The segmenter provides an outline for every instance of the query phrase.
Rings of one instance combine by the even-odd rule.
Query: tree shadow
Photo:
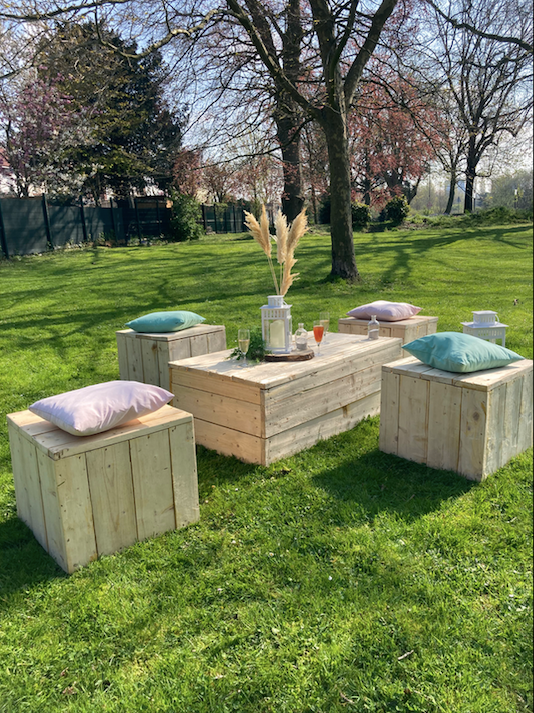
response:
[[[407,523],[439,509],[444,501],[460,497],[471,490],[476,484],[451,471],[436,470],[381,451],[377,448],[332,469],[326,469],[313,478],[313,482],[338,501],[355,506],[366,520],[372,521],[383,512],[394,513]]]

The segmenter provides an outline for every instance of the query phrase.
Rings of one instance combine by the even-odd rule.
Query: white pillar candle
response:
[[[270,323],[269,342],[271,348],[285,348],[285,331],[284,320],[276,320]]]

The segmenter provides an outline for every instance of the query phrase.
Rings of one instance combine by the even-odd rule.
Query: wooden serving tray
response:
[[[315,356],[314,350],[308,349],[306,350],[293,351],[289,354],[267,354],[265,357],[265,361],[270,362],[286,362],[303,361],[311,359]]]

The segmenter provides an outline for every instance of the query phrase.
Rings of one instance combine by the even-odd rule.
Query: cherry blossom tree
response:
[[[90,137],[85,111],[72,109],[72,98],[58,89],[59,79],[49,80],[38,78],[35,72],[30,72],[8,92],[4,89],[0,94],[0,142],[4,155],[14,174],[16,191],[19,197],[28,197],[32,188],[39,189],[51,194],[76,194],[76,188],[83,183],[84,177],[79,172],[71,150],[87,143]]]

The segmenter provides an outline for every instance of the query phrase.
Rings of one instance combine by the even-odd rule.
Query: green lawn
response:
[[[86,711],[196,713],[334,713],[338,712],[515,713],[532,709],[532,451],[525,453],[478,485],[449,472],[434,470],[378,452],[378,418],[364,420],[357,428],[264,469],[198,448],[201,518],[199,524],[134,546],[117,555],[105,557],[69,577],[58,568],[16,516],[5,413],[23,409],[40,397],[119,377],[114,333],[129,319],[152,310],[183,308],[201,313],[209,323],[226,325],[228,346],[234,346],[238,327],[260,325],[260,308],[272,290],[267,262],[258,245],[246,236],[212,236],[193,244],[77,251],[0,262],[0,713]],[[506,346],[532,359],[532,225],[469,228],[461,224],[445,229],[356,234],[355,247],[363,282],[353,286],[327,280],[330,264],[329,235],[318,229],[302,239],[296,255],[301,276],[288,293],[294,322],[311,323],[321,309],[330,310],[332,328],[349,308],[378,298],[411,302],[439,318],[438,329],[459,331],[474,309],[494,309],[508,326]]]

